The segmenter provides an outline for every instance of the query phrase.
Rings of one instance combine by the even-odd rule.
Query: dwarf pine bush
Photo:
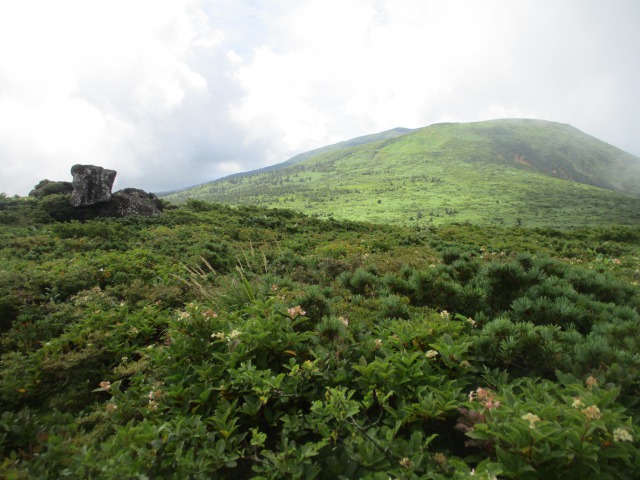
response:
[[[303,309],[310,320],[318,322],[324,317],[331,314],[331,307],[327,298],[326,299],[326,294],[331,294],[331,289],[324,289],[317,285],[310,285],[305,291],[303,295],[296,300],[296,301]]]
[[[638,245],[610,240],[616,245],[600,245],[604,232],[510,231],[461,226],[427,231],[314,219],[290,212],[198,203],[151,218],[5,226],[0,231],[0,405],[0,475],[9,478],[435,478],[636,478],[640,467],[637,389],[640,376],[638,294],[633,260]],[[605,258],[609,251],[621,257],[619,264]],[[567,243],[575,254],[565,260]],[[615,238],[636,238],[621,231]]]

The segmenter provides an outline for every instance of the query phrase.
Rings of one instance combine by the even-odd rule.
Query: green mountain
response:
[[[411,132],[412,129],[398,127],[393,129],[375,134],[367,135],[348,140],[302,153],[295,156],[285,162],[259,170],[264,171],[270,169],[277,169],[296,164],[321,154],[351,147],[355,147],[369,143],[392,139]],[[254,172],[247,172],[250,174]]]
[[[400,224],[468,222],[479,224],[495,224],[566,227],[617,223],[634,224],[640,220],[640,159],[565,124],[525,119],[508,119],[462,124],[438,124],[409,132],[399,129],[334,145],[300,155],[282,164],[239,176],[228,177],[166,196],[168,200],[178,203],[191,199],[290,208],[317,216]]]

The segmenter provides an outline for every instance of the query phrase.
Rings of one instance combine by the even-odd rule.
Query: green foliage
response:
[[[300,155],[282,164],[244,174],[231,176],[168,195],[171,201],[203,206],[204,200],[239,205],[254,205],[276,208],[286,207],[324,218],[352,219],[412,226],[419,229],[429,226],[468,222],[486,226],[543,227],[567,228],[588,225],[637,225],[640,218],[640,159],[565,125],[534,120],[510,119],[462,124],[440,124],[408,132],[391,132],[330,146]]]
[[[502,474],[505,478],[538,478],[545,475],[554,478],[633,478],[632,469],[637,468],[638,460],[631,439],[632,426],[619,415],[620,411],[613,406],[619,391],[614,388],[599,388],[594,378],[588,378],[586,387],[570,377],[559,374],[561,386],[548,381],[538,382],[531,380],[516,382],[497,392],[479,388],[470,395],[469,407],[460,410],[463,414],[457,427],[470,437],[469,445],[491,452],[491,457],[501,464]]]
[[[6,478],[472,478],[634,478],[639,468],[640,302],[637,271],[638,231],[632,227],[568,231],[454,226],[424,230],[340,221],[323,221],[288,211],[195,202],[153,218],[109,219],[56,223],[30,215],[0,229],[0,451],[0,472]],[[39,203],[0,198],[22,212],[35,212]]]
[[[353,274],[344,279],[348,287],[352,292],[362,294],[369,292],[370,293],[374,290],[377,284],[377,278],[373,273],[363,268],[358,268]]]
[[[324,289],[317,285],[312,285],[305,289],[304,294],[294,303],[298,303],[306,313],[307,317],[311,320],[316,322],[326,316],[331,315],[331,306],[328,298],[331,294],[331,289]]]
[[[380,312],[382,318],[397,318],[406,319],[410,318],[409,306],[409,302],[408,298],[395,295],[389,295],[381,299]]]

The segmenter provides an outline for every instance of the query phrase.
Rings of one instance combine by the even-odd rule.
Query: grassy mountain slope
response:
[[[412,131],[412,129],[399,127],[382,132],[358,137],[348,140],[325,146],[305,152],[299,154],[282,163],[272,165],[248,172],[241,172],[229,175],[216,181],[228,181],[241,177],[252,176],[280,169],[303,162],[308,159],[321,154],[333,151],[397,137],[403,135]],[[168,191],[159,195],[166,197],[171,197],[174,201],[181,202],[188,198],[193,197],[191,192],[205,189],[214,182],[205,183],[184,189]]]
[[[321,152],[294,164],[239,177],[223,179],[169,196],[169,200],[179,202],[191,198],[237,204],[251,204],[291,208],[314,215],[395,223],[431,222],[435,224],[465,221],[481,224],[523,224],[531,226],[551,225],[561,227],[617,223],[632,224],[640,220],[640,159],[585,134],[567,125],[535,120],[511,119],[465,124],[438,124],[388,139]]]
[[[272,169],[277,169],[296,164],[304,161],[315,156],[333,151],[351,147],[355,147],[369,143],[392,139],[411,132],[413,130],[400,127],[378,133],[359,137],[323,147],[299,154],[295,156],[283,163],[265,168]],[[261,168],[261,171],[266,170]],[[247,172],[250,174],[253,172]]]

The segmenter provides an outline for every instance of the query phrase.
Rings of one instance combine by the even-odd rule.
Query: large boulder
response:
[[[117,172],[113,170],[109,170],[102,167],[91,165],[75,165],[71,168],[73,192],[71,198],[71,204],[75,207],[88,206],[108,201],[112,195],[111,191]]]
[[[61,181],[52,181],[45,179],[40,182],[29,192],[29,196],[39,199],[51,195],[70,195],[73,191],[73,187],[71,182]]]
[[[98,217],[122,217],[135,215],[146,216],[154,216],[162,214],[163,206],[162,202],[155,194],[146,192],[140,189],[128,188],[112,193],[111,191],[117,172],[92,165],[74,165],[71,170],[73,177],[73,182],[52,182],[48,180],[43,180],[31,191],[29,195],[41,200],[43,208],[52,218],[58,221],[75,220],[85,221]]]
[[[111,197],[108,202],[99,206],[99,216],[114,217],[121,217],[135,215],[150,216],[161,215],[163,207],[161,200],[154,193],[148,193],[143,190],[132,188],[127,188],[114,193]]]

